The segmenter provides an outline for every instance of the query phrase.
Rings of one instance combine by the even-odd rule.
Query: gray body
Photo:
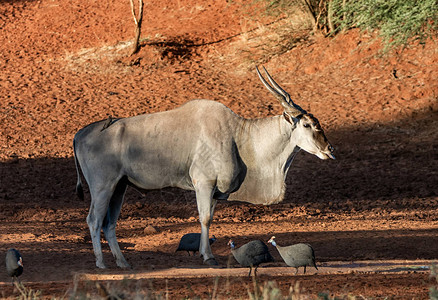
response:
[[[318,269],[316,265],[314,251],[312,247],[308,244],[301,243],[283,247],[276,244],[273,238],[269,242],[273,244],[277,249],[279,251],[280,255],[288,266],[296,268],[295,274],[297,274],[299,267],[304,267],[304,275],[306,272],[306,267],[309,266],[315,267],[315,269]]]
[[[178,247],[176,251],[187,251],[190,256],[190,251],[192,251],[194,256],[199,249],[201,234],[199,233],[189,233],[184,235],[181,239]],[[213,244],[216,240],[217,239],[213,236],[214,237],[209,239],[209,245]]]
[[[167,187],[176,187],[195,191],[201,229],[200,254],[207,264],[217,264],[211,251],[208,236],[216,201],[223,199],[244,201],[259,204],[268,204],[277,203],[283,200],[285,188],[284,180],[293,159],[301,148],[323,159],[334,158],[331,146],[328,142],[316,118],[301,109],[285,98],[282,103],[285,108],[283,115],[263,119],[251,120],[239,117],[224,105],[214,101],[204,100],[193,100],[173,110],[121,119],[93,123],[78,131],[73,141],[78,180],[76,188],[78,196],[83,196],[80,169],[88,183],[91,196],[91,203],[87,220],[90,230],[97,266],[104,268],[100,239],[102,229],[119,267],[130,267],[121,252],[116,238],[115,229],[127,185],[131,184],[143,189],[159,189]]]
[[[234,249],[234,245],[232,241],[230,241],[231,245],[232,245],[231,252],[238,263],[243,267],[250,267],[249,273],[249,277],[251,275],[251,271],[254,266],[254,275],[256,275],[257,268],[260,264],[269,262],[273,262],[274,260],[268,249],[267,245],[263,242],[259,240],[255,240],[243,245],[239,249]]]
[[[8,276],[13,277],[11,278],[16,278],[22,274],[23,272],[23,267],[22,258],[20,254],[17,250],[12,248],[7,251],[6,256],[6,261],[5,259],[6,265],[6,269]]]

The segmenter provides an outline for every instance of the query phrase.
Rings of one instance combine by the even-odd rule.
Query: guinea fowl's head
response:
[[[272,236],[268,242],[266,243],[270,243],[275,247],[276,246],[275,237],[276,236]]]
[[[24,267],[22,257],[20,257],[17,263],[19,266]]]

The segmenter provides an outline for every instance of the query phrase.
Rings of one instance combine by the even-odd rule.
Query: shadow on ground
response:
[[[284,204],[292,205],[303,205],[342,210],[349,209],[359,210],[385,206],[386,209],[436,207],[438,192],[438,139],[436,129],[438,125],[438,112],[430,112],[415,118],[384,125],[376,124],[367,128],[356,127],[326,133],[336,150],[337,160],[323,161],[302,151],[293,163],[286,180],[287,186]],[[21,209],[36,207],[49,207],[54,209],[88,207],[89,194],[84,203],[75,196],[74,191],[76,180],[76,173],[73,159],[42,158],[25,160],[17,159],[0,163],[0,198],[3,211],[11,205]],[[144,205],[154,205],[161,206],[165,203],[176,204],[181,202],[194,203],[194,193],[175,189],[167,189],[160,191],[150,191],[144,196],[134,191],[128,191],[126,203],[135,203],[139,201]],[[188,212],[167,207],[168,215],[180,214],[185,218]]]

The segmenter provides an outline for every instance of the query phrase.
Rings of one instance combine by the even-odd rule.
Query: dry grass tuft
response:
[[[20,294],[16,299],[21,300],[34,300],[41,299],[41,291],[37,290],[37,291],[27,287],[22,283],[17,281],[14,281],[14,284]]]
[[[307,41],[311,29],[311,25],[304,13],[298,12],[295,15],[281,18],[276,21],[266,25],[247,20],[242,22],[242,33],[223,50],[221,55],[215,54],[215,57],[211,57],[212,60],[219,60],[223,63],[229,63],[235,69],[247,70],[251,69],[256,65],[264,63],[291,50],[299,44]]]
[[[116,71],[119,72],[127,72],[128,68],[120,64],[116,64],[116,62],[125,57],[127,57],[131,50],[133,43],[131,40],[126,42],[121,42],[115,45],[108,45],[97,48],[85,48],[75,53],[67,53],[63,60],[65,64],[65,68],[72,71],[82,73],[80,72],[95,73],[112,73]]]

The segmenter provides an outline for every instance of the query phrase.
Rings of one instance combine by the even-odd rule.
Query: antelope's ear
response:
[[[299,119],[295,118],[285,111],[283,112],[283,116],[287,122],[288,122],[292,125],[296,125],[295,124],[298,120]]]
[[[283,116],[291,125],[296,126],[297,124],[300,120],[303,115],[304,114],[297,114],[295,115],[293,111],[286,111],[286,109],[283,113]]]

